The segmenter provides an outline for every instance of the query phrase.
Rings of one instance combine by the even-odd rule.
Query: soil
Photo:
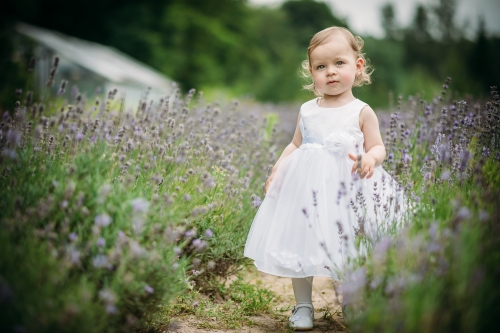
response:
[[[258,271],[256,269],[252,269],[245,274],[246,282],[258,285],[271,290],[277,295],[277,299],[273,304],[273,313],[259,316],[255,316],[249,317],[253,323],[253,325],[236,329],[211,329],[199,328],[201,321],[194,316],[186,316],[173,319],[165,332],[173,332],[192,333],[209,332],[213,333],[220,332],[247,332],[258,333],[271,332],[275,333],[284,332],[293,332],[288,326],[288,318],[291,314],[292,308],[295,303],[292,286],[290,278],[284,278],[266,274]],[[311,332],[348,332],[343,323],[342,311],[340,305],[341,297],[337,298],[333,285],[334,281],[330,278],[319,277],[315,277],[313,283],[313,303],[315,310],[314,328]],[[214,317],[214,326],[216,327],[216,322]]]

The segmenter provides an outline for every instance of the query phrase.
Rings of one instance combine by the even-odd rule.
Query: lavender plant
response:
[[[391,237],[383,237],[376,242],[357,267],[347,273],[341,289],[344,314],[351,329],[356,332],[491,332],[495,326],[495,314],[499,312],[500,296],[498,289],[500,246],[499,212],[500,178],[497,171],[500,163],[499,127],[500,123],[500,105],[497,87],[491,87],[491,100],[479,101],[472,99],[453,101],[445,96],[451,79],[447,79],[440,96],[429,102],[411,97],[404,103],[400,97],[397,112],[381,125],[387,128],[385,144],[389,154],[385,166],[405,186],[405,191],[413,201],[412,216],[403,231]]]
[[[238,103],[208,104],[193,90],[183,97],[175,84],[172,94],[158,101],[149,100],[147,92],[135,110],[124,110],[124,100],[116,90],[87,97],[74,87],[68,93],[68,82],[62,81],[55,98],[43,93],[40,102],[33,102],[32,95],[19,98],[13,113],[5,112],[0,125],[0,273],[0,327],[4,332],[37,331],[84,332],[129,331],[145,326],[145,315],[166,304],[189,285],[210,286],[210,281],[230,274],[244,262],[242,248],[254,210],[252,194],[260,192],[267,166],[275,155],[264,153],[272,138],[266,117],[255,111],[244,113],[238,110]],[[47,86],[55,85],[57,64],[55,60]]]

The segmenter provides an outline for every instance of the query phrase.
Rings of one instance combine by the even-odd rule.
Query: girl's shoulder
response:
[[[318,97],[316,97],[312,99],[303,103],[300,108],[301,112],[304,109],[308,109],[313,107],[318,104],[316,104],[318,99]]]

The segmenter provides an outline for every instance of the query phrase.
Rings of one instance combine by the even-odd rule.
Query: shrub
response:
[[[263,139],[267,120],[257,113],[245,114],[238,112],[236,102],[229,105],[205,104],[200,95],[193,104],[194,90],[184,97],[174,85],[173,95],[155,102],[144,99],[136,110],[123,110],[123,99],[118,98],[116,89],[105,96],[97,95],[93,101],[79,94],[76,87],[67,99],[63,88],[56,99],[34,103],[29,99],[17,104],[13,115],[4,113],[0,131],[0,197],[0,326],[3,331],[53,331],[84,332],[129,331],[144,325],[145,315],[170,301],[197,278],[201,287],[206,278],[225,277],[244,261],[242,249],[254,211],[250,194],[259,190],[266,170],[260,170],[270,157],[263,153],[269,143]]]

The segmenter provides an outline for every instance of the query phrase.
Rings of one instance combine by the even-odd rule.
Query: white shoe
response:
[[[305,303],[301,303],[294,306],[292,311],[292,315],[289,319],[290,327],[294,328],[297,330],[312,330],[313,328],[314,312],[314,307],[310,304]],[[308,307],[311,311],[309,312],[311,312],[309,316],[302,316],[296,315],[296,313],[299,308],[303,308],[304,307]]]

